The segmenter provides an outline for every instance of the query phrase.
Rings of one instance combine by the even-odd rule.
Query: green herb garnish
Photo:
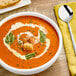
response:
[[[20,39],[20,41],[18,41],[19,45],[21,45],[23,43]]]
[[[26,30],[29,32],[31,30]]]
[[[35,56],[36,53],[30,53],[26,55],[25,54],[26,59],[29,59]]]
[[[36,31],[31,31],[34,32]]]
[[[20,49],[23,51],[23,48]]]
[[[7,36],[6,35],[5,42],[8,44],[12,44],[14,42],[15,38],[13,34],[13,33],[10,32]]]
[[[34,23],[37,24],[37,22]]]
[[[31,23],[32,23],[32,20],[28,21]]]
[[[46,41],[46,35],[42,32],[44,31],[39,30],[40,36],[40,42],[42,42],[42,43]]]
[[[16,65],[19,66],[19,64]]]

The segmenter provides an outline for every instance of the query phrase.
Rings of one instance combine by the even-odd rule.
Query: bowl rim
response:
[[[58,35],[59,39],[59,47],[56,53],[52,58],[51,60],[50,60],[46,63],[38,67],[30,69],[19,69],[11,66],[7,64],[0,59],[0,65],[9,71],[17,74],[24,75],[28,75],[35,74],[41,72],[45,70],[49,67],[55,62],[59,55],[62,47],[62,36],[57,24],[51,19],[46,16],[39,13],[33,12],[22,12],[18,13],[11,15],[7,17],[1,21],[0,22],[0,26],[2,26],[2,24],[11,19],[19,16],[24,16],[28,15],[29,16],[33,16],[38,17],[46,21],[52,25],[52,28],[53,26],[56,31]]]

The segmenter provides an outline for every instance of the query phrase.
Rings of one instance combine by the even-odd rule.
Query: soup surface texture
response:
[[[56,53],[58,49],[59,45],[59,39],[57,33],[53,27],[49,23],[42,19],[37,17],[31,16],[20,16],[9,20],[2,25],[0,27],[0,59],[4,61],[7,64],[13,67],[23,69],[29,69],[33,68],[38,67],[46,63],[50,60],[52,59],[52,58]]]

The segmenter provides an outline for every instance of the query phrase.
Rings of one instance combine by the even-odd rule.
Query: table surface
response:
[[[6,13],[0,15],[0,20],[1,20],[10,15],[15,13],[22,12],[27,12],[25,11],[32,12],[37,12],[45,15],[52,19],[57,23],[56,18],[54,12],[54,6],[62,3],[73,2],[76,0],[30,0],[32,1],[31,5],[20,8]],[[65,54],[64,49],[63,47],[60,54],[60,55],[54,64],[49,68],[45,71],[38,74],[32,75],[30,76],[70,76],[69,73],[69,72],[68,68]],[[9,72],[0,66],[0,76],[20,76],[22,75],[17,75],[10,72]]]

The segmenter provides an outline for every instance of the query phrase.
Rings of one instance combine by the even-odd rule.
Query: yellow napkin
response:
[[[57,17],[57,21],[58,23],[62,34],[64,46],[66,54],[67,59],[70,72],[72,76],[76,76],[76,58],[73,48],[71,39],[70,35],[67,24],[61,20],[59,18],[58,14],[58,10],[61,5],[64,5],[64,4],[60,4],[60,5],[58,5],[54,7],[56,16]],[[70,6],[72,8],[73,12],[73,17],[71,21],[70,20],[70,24],[72,31],[75,41],[76,43],[76,2],[71,2],[73,3],[65,3],[65,6],[66,5]]]

